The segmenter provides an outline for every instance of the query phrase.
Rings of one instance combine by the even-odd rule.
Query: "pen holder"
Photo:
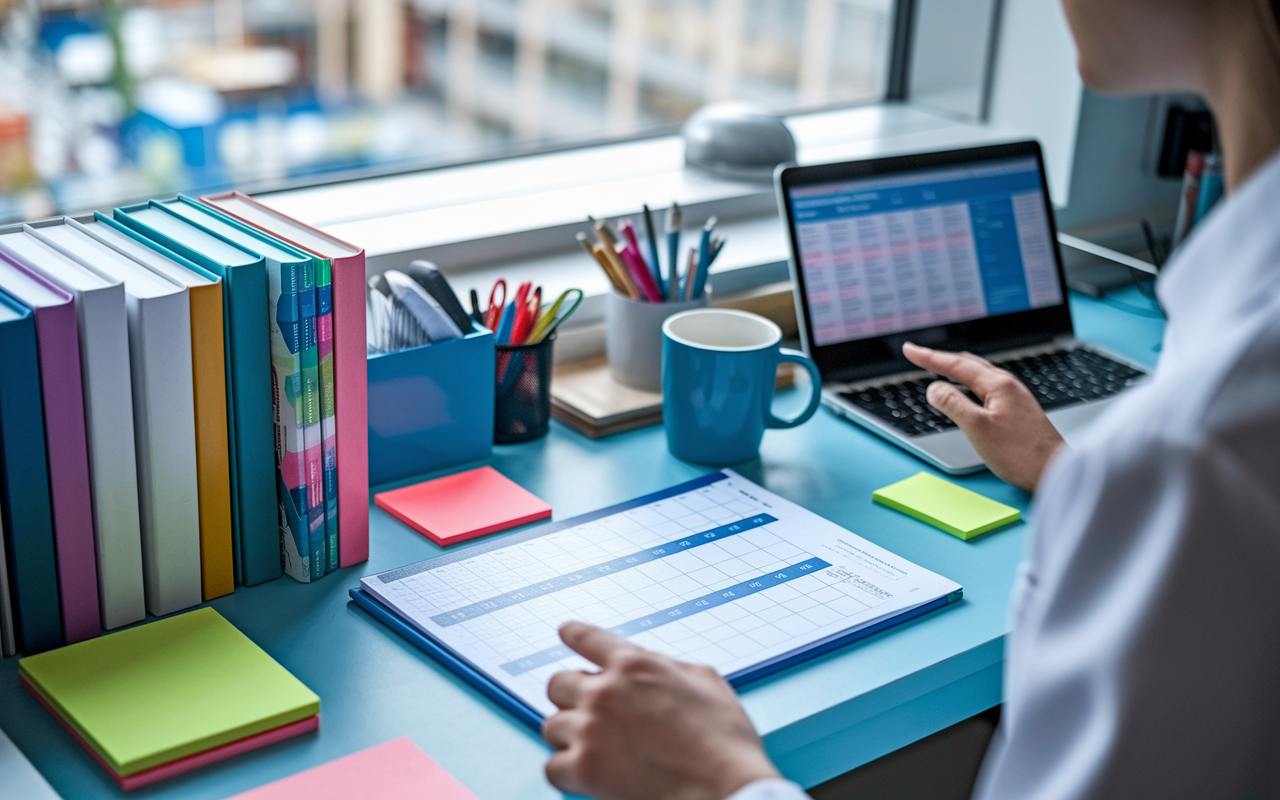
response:
[[[501,345],[496,347],[496,383],[493,440],[496,444],[518,443],[539,438],[547,433],[551,416],[550,393],[555,333],[536,344],[515,346]]]
[[[616,293],[609,293],[606,304],[606,349],[611,375],[615,381],[629,387],[651,392],[660,392],[663,342],[662,325],[668,317],[684,311],[703,308],[708,305],[711,288],[707,287],[698,299],[683,302],[655,303],[631,300]]]
[[[486,458],[492,453],[495,348],[493,333],[477,325],[464,337],[368,357],[369,481],[373,485]]]

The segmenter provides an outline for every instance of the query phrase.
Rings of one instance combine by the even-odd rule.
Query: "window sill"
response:
[[[366,248],[369,274],[405,265],[411,259],[424,258],[441,266],[463,299],[473,287],[485,302],[495,279],[536,281],[550,298],[571,287],[582,288],[587,298],[573,319],[576,332],[565,331],[560,356],[586,356],[603,348],[602,325],[606,277],[575,243],[575,232],[587,229],[585,218],[637,217],[642,203],[664,211],[674,199],[685,211],[685,230],[698,226],[716,214],[727,243],[708,280],[720,300],[787,279],[788,247],[771,185],[721,180],[684,167],[682,138],[674,135],[258,195],[275,209],[318,226],[337,237]],[[1024,138],[1015,133],[954,119],[920,107],[887,103],[795,115],[785,119],[797,142],[799,164],[808,164],[988,144]]]

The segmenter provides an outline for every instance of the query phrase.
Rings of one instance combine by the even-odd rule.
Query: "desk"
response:
[[[1000,703],[1006,601],[1027,530],[1024,522],[967,543],[871,502],[871,491],[925,468],[920,461],[824,411],[800,429],[768,432],[759,459],[737,468],[747,477],[890,550],[964,585],[964,601],[753,684],[742,692],[746,707],[783,774],[809,787]],[[541,773],[549,751],[539,738],[347,600],[360,577],[432,557],[442,550],[376,508],[372,514],[370,560],[306,586],[284,578],[209,603],[321,696],[322,730],[137,792],[135,797],[216,800],[395,737],[406,734],[483,800],[528,800],[558,796]],[[707,471],[671,458],[660,426],[592,442],[555,422],[548,437],[528,444],[495,448],[491,464],[553,505],[556,518],[568,517],[677,484]],[[17,657],[0,661],[0,725],[64,798],[119,797],[122,793],[17,682]],[[1153,364],[1163,323],[1073,294],[1073,309],[1079,334],[1145,364]],[[986,473],[961,479],[961,483],[999,501],[1026,510],[1028,496]],[[1149,305],[1135,292],[1119,300],[1149,309]]]

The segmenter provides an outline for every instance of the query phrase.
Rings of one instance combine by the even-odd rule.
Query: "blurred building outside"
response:
[[[880,99],[885,91],[893,0],[221,0],[0,0],[0,221],[101,208],[156,194],[205,191],[231,186],[255,189],[362,173],[398,171],[527,150],[671,130],[702,104],[737,98],[778,112]]]

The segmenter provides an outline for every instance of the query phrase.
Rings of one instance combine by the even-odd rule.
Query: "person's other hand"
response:
[[[998,477],[1029,492],[1034,491],[1049,460],[1064,442],[1026,386],[1010,373],[973,354],[943,352],[908,343],[903,346],[904,356],[914,364],[968,387],[982,401],[981,405],[975,403],[956,387],[944,381],[937,381],[928,386],[927,397],[929,404],[951,419],[966,435],[981,458]]]
[[[602,668],[596,673],[565,671],[553,675],[548,685],[548,698],[561,710],[546,720],[541,733],[556,750],[546,765],[547,778],[557,788],[569,794],[588,795],[599,800],[722,800],[753,780],[779,777],[731,687],[712,668],[681,662],[643,649],[602,629],[580,622],[567,622],[559,631],[564,644]]]

